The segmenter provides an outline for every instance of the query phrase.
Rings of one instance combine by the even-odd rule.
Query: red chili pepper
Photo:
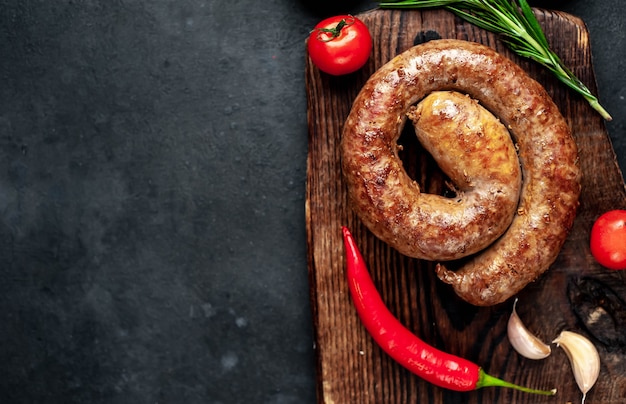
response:
[[[342,227],[347,263],[347,275],[351,295],[358,314],[363,324],[378,345],[397,362],[418,376],[435,385],[448,389],[458,391],[471,391],[482,387],[493,386],[509,387],[526,392],[545,395],[556,395],[556,389],[548,391],[532,389],[507,382],[491,376],[484,372],[482,368],[468,360],[442,351],[429,345],[403,326],[386,307],[377,290],[370,276],[366,265],[353,237],[347,227]]]

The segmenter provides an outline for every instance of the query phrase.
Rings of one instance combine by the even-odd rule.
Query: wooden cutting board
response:
[[[409,11],[373,10],[358,16],[369,26],[374,42],[373,53],[368,65],[357,73],[342,77],[332,77],[320,73],[307,58],[306,73],[309,137],[306,210],[310,296],[313,313],[319,402],[331,404],[360,403],[578,403],[581,399],[568,360],[561,348],[554,346],[552,356],[540,361],[525,360],[512,350],[506,335],[506,325],[513,301],[508,301],[495,307],[477,308],[462,301],[435,276],[432,263],[404,257],[371,234],[350,209],[341,175],[339,146],[343,124],[353,100],[368,77],[392,57],[417,43],[436,38],[455,38],[484,43],[507,55],[523,67],[549,91],[571,126],[580,151],[580,162],[584,175],[580,210],[573,229],[558,259],[547,273],[519,294],[518,313],[531,331],[549,343],[564,329],[582,333],[592,340],[600,352],[602,364],[599,380],[587,397],[587,403],[626,403],[626,272],[613,272],[596,265],[588,249],[589,231],[594,220],[607,209],[626,208],[626,190],[603,120],[585,101],[536,64],[516,57],[494,35],[466,23],[445,10]],[[557,397],[542,397],[500,388],[488,388],[468,393],[451,392],[428,384],[395,363],[377,347],[361,325],[351,302],[345,277],[344,252],[340,228],[346,224],[355,236],[383,299],[402,323],[430,344],[478,363],[490,374],[516,383],[543,389],[558,388]],[[536,9],[536,13],[553,48],[588,87],[596,93],[588,33],[582,21],[568,14]],[[400,138],[406,152],[403,160],[407,170],[422,186],[435,192],[442,187],[442,175],[412,137],[404,135]]]

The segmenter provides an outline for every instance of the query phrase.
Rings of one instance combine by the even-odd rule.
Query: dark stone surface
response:
[[[0,403],[313,403],[315,399],[314,358],[308,289],[304,216],[307,138],[303,43],[308,32],[319,19],[340,12],[357,12],[376,7],[373,1],[234,0],[230,1],[98,0],[0,0],[0,160],[5,167],[0,173],[0,277]],[[595,1],[577,0],[549,4],[583,18],[589,27],[601,100],[616,119],[607,124],[623,171],[626,166],[625,18],[618,0]]]

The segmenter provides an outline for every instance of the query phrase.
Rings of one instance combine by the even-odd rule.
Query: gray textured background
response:
[[[313,403],[315,399],[314,357],[308,289],[304,216],[307,139],[303,44],[308,32],[323,16],[375,8],[373,1],[234,0],[224,1],[179,0],[0,0],[0,161],[4,168],[0,173],[0,403],[274,403]],[[626,167],[625,17],[621,0],[575,0],[536,4],[559,8],[583,18],[589,27],[601,101],[616,119],[607,125],[623,171]]]

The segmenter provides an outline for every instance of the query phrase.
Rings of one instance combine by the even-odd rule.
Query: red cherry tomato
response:
[[[332,75],[342,75],[354,72],[364,66],[370,56],[372,45],[372,40],[367,26],[359,19],[350,15],[340,15],[328,18],[318,23],[308,38],[307,45],[309,55],[314,64],[322,71]]]
[[[626,269],[626,210],[612,210],[603,214],[597,219],[592,228],[590,236],[590,244],[591,252],[598,263],[610,269],[618,270],[622,270]]]

